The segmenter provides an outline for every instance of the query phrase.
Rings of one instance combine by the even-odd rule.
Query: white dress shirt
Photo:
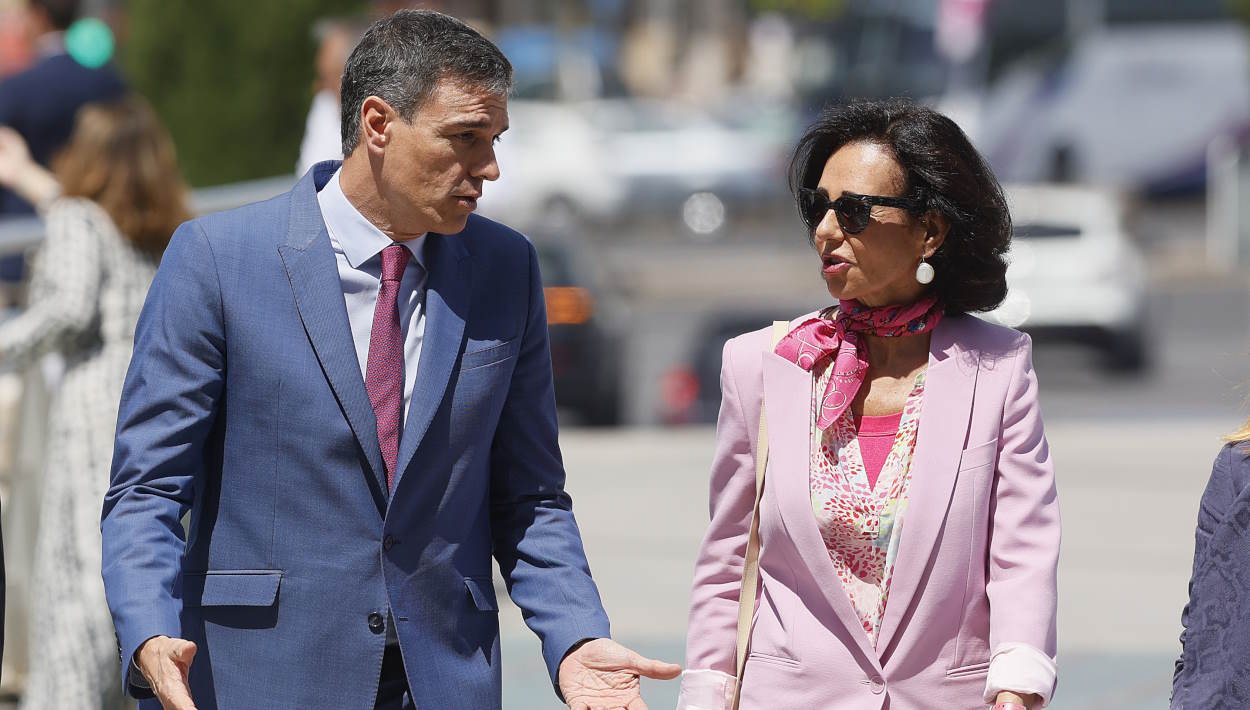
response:
[[[381,278],[381,250],[394,242],[363,216],[346,197],[340,186],[340,170],[336,172],[317,195],[319,205],[336,259],[350,326],[362,378],[366,377],[370,337]],[[423,251],[426,235],[399,243],[410,251],[410,260],[403,274],[398,293],[398,311],[404,346],[404,377],[403,400],[399,422],[401,437],[411,401],[425,329],[424,294],[426,271],[423,265]]]

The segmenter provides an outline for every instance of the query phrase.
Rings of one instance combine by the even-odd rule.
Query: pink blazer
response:
[[[811,374],[770,352],[769,328],[737,337],[725,345],[722,371],[722,398],[711,478],[711,521],[697,560],[687,641],[687,668],[735,673],[737,601],[754,493],[756,436],[762,395],[767,405],[770,451],[761,511],[761,587],[743,683],[741,708],[821,708],[825,710],[888,710],[986,708],[981,699],[992,652],[1002,643],[1023,642],[1053,658],[1056,648],[1056,571],[1060,542],[1060,525],[1053,470],[1041,420],[1029,336],[969,316],[946,317],[932,333],[926,388],[911,478],[908,507],[890,594],[876,649],[872,647],[834,571],[813,514],[808,485]]]

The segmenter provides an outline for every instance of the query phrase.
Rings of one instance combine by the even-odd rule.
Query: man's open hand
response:
[[[196,645],[189,641],[162,636],[155,636],[141,645],[136,655],[136,664],[165,710],[197,710],[192,700],[188,680],[189,669],[197,650]]]
[[[605,638],[588,641],[566,656],[559,666],[558,677],[559,686],[569,707],[574,710],[648,710],[640,695],[640,676],[666,680],[677,677],[681,671],[680,666],[646,658],[610,639]]]

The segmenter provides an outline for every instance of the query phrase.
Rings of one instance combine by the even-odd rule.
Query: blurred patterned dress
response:
[[[33,260],[27,309],[0,325],[0,364],[9,367],[27,365],[49,352],[60,352],[66,363],[60,389],[52,395],[38,533],[36,539],[30,603],[29,672],[21,710],[91,710],[118,706],[122,701],[115,637],[101,579],[100,514],[108,483],[120,393],[131,353],[137,319],[156,269],[156,260],[124,239],[102,208],[87,200],[66,197],[53,202],[45,215],[47,237]]]

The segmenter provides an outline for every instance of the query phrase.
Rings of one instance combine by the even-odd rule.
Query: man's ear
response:
[[[942,246],[949,232],[950,226],[949,220],[943,213],[932,211],[925,215],[923,223],[925,227],[924,258],[928,259]]]
[[[382,151],[391,138],[388,129],[392,121],[397,120],[398,116],[392,107],[384,100],[379,97],[370,95],[362,102],[361,111],[361,142],[371,151],[375,150]]]

